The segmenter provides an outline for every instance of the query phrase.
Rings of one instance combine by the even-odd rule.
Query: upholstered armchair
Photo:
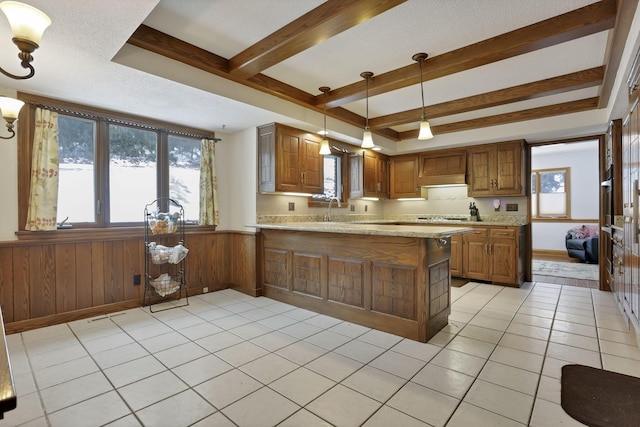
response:
[[[584,226],[574,228],[567,231],[565,239],[568,255],[581,261],[589,263],[598,263],[599,245],[599,229],[597,226],[589,225],[582,225]]]

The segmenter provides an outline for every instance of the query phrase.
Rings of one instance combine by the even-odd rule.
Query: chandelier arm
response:
[[[27,75],[23,76],[14,75],[14,74],[8,72],[1,67],[0,68],[0,72],[6,76],[11,78],[14,79],[21,80],[28,79],[34,76],[35,72],[35,70],[33,66],[29,63],[27,63],[23,61],[21,64],[23,68],[28,68],[30,71]]]
[[[12,133],[8,136],[0,136],[0,139],[4,139],[8,140],[13,138],[16,134],[15,130],[13,128],[9,128],[9,131]]]

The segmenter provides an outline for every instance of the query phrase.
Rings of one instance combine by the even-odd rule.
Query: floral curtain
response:
[[[35,128],[32,155],[30,193],[27,220],[25,228],[32,231],[56,230],[57,226],[58,174],[59,174],[58,113],[43,109],[37,108],[35,114]]]
[[[200,184],[200,206],[199,225],[219,225],[219,215],[217,195],[217,179],[215,169],[215,141],[210,139],[202,139],[201,144]]]

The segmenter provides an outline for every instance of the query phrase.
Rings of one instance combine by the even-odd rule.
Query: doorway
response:
[[[596,137],[583,140],[536,145],[531,146],[530,186],[531,190],[530,207],[531,231],[532,280],[541,282],[592,288],[599,288],[600,183],[599,165],[600,139]]]

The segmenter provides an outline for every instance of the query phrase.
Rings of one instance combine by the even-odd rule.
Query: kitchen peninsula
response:
[[[251,225],[257,228],[258,283],[263,295],[280,301],[369,327],[425,342],[446,325],[450,309],[450,256],[451,236],[471,231],[471,228],[440,225],[403,225],[319,222]]]

